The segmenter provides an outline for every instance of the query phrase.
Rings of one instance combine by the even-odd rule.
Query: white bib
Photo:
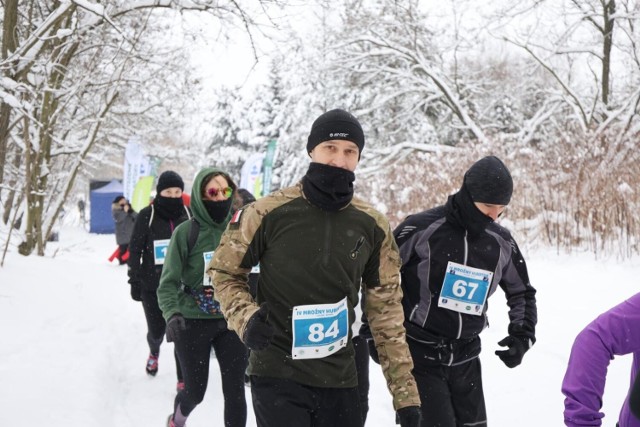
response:
[[[212,287],[211,278],[208,276],[207,271],[208,265],[212,258],[213,258],[214,252],[215,251],[212,251],[208,252],[203,252],[204,263],[203,280],[203,287],[208,287],[206,286]]]

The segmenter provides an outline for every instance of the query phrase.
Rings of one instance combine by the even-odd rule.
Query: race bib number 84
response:
[[[447,266],[447,273],[446,273],[438,302],[438,306],[455,311],[472,315],[481,315],[483,311],[486,300],[489,287],[492,281],[493,273],[489,271],[479,269],[455,263],[450,261]]]
[[[348,337],[348,318],[347,301],[346,297],[336,304],[303,305],[294,307],[292,315],[293,338],[292,353],[293,359],[306,359],[321,358],[331,355],[346,346]]]

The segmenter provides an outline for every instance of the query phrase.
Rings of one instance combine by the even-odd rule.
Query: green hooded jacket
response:
[[[214,319],[223,318],[222,314],[213,314],[206,313],[199,308],[194,298],[182,289],[182,283],[197,292],[203,288],[203,279],[209,281],[209,277],[205,273],[205,255],[212,254],[218,246],[221,236],[230,220],[231,214],[231,209],[222,223],[215,223],[209,215],[203,202],[200,190],[204,179],[211,174],[226,172],[210,167],[201,170],[197,175],[193,183],[191,194],[191,208],[194,218],[199,222],[199,232],[197,240],[189,253],[188,248],[189,227],[190,221],[183,222],[175,229],[169,244],[157,292],[159,306],[166,321],[177,312],[189,319]]]

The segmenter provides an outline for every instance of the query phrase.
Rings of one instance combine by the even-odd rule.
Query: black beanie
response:
[[[170,188],[177,187],[184,191],[184,183],[181,177],[176,172],[168,170],[164,172],[159,176],[156,188],[156,191],[158,195],[165,189]]]
[[[487,156],[474,163],[465,174],[464,179],[463,186],[465,186],[474,202],[485,203],[500,205],[508,205],[512,196],[513,188],[513,183],[511,175],[505,164],[498,158],[494,156]]]
[[[312,125],[307,144],[307,153],[309,153],[319,144],[325,141],[332,140],[345,140],[354,142],[358,147],[361,155],[365,142],[364,134],[361,126],[357,119],[350,113],[341,109],[334,109],[319,116]]]

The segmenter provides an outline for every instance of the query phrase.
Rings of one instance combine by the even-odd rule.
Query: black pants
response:
[[[422,422],[421,427],[439,427],[486,426],[486,411],[482,384],[481,367],[479,357],[461,365],[453,366],[446,366],[442,365],[428,366],[422,365],[418,368],[414,368],[413,372],[418,388],[422,405]],[[419,356],[413,355],[414,359]]]
[[[358,389],[361,414],[363,425],[366,421],[369,407],[368,403],[369,383],[369,351],[366,339],[360,336],[355,336],[352,340],[355,352],[355,359],[357,371]]]
[[[147,325],[147,340],[151,355],[159,356],[160,346],[164,338],[166,327],[166,323],[162,315],[162,312],[158,306],[157,295],[155,291],[141,291],[142,303]],[[174,354],[176,366],[177,377],[178,381],[182,381],[182,373],[178,359],[177,352],[174,347]]]
[[[227,328],[225,319],[205,320],[186,319],[186,330],[176,343],[176,347],[185,382],[185,389],[177,394],[174,406],[174,412],[179,405],[182,414],[188,416],[198,404],[202,402],[206,391],[208,381],[211,347],[215,349],[216,359],[220,367],[224,402],[224,427],[242,427],[246,425],[247,412],[244,382],[244,375],[247,364],[247,353],[246,348],[235,333]]]
[[[258,427],[362,427],[363,423],[361,419],[357,387],[351,388],[323,388],[306,386],[290,380],[256,376],[251,376],[251,387],[254,411]]]

